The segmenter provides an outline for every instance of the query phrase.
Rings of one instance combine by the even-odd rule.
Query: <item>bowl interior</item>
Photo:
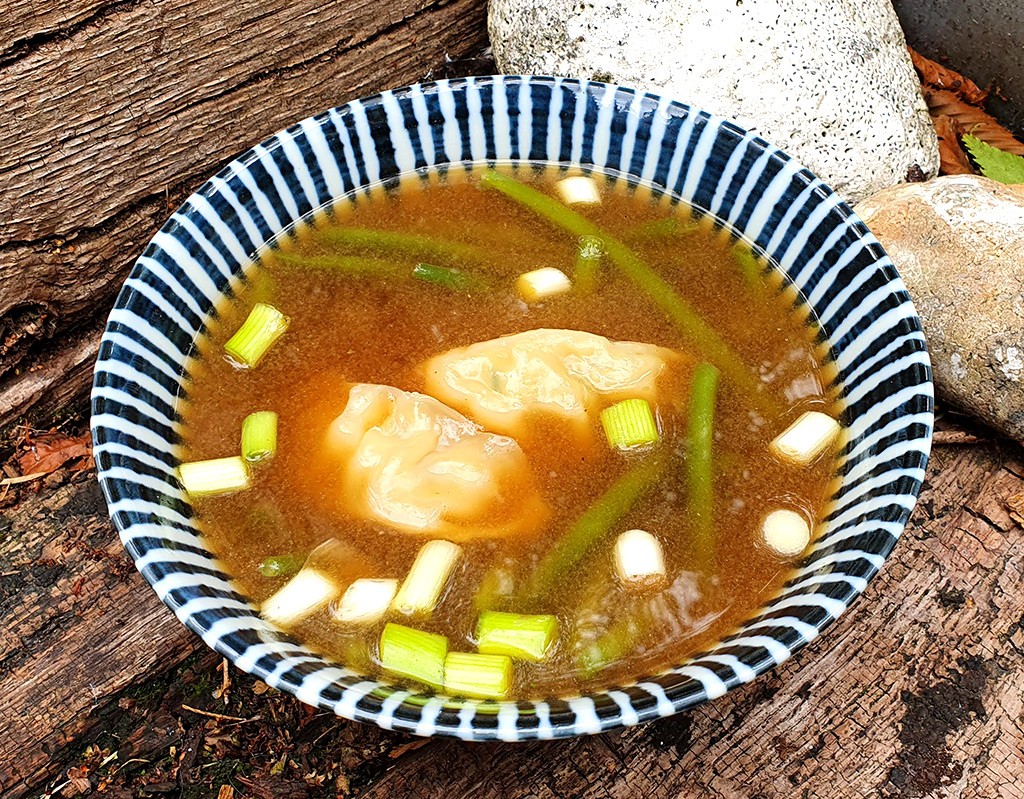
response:
[[[140,256],[110,315],[96,367],[92,425],[99,476],[115,526],[141,574],[180,619],[220,653],[273,686],[343,716],[420,734],[508,740],[561,737],[596,732],[674,713],[725,693],[786,659],[840,616],[878,570],[904,528],[923,480],[932,426],[932,390],[928,357],[916,314],[898,274],[871,233],[829,188],[785,154],[727,121],[664,98],[621,87],[566,79],[506,76],[442,82],[390,91],[304,120],[241,155],[185,202]],[[847,440],[838,457],[836,489],[819,536],[780,595],[713,649],[648,679],[589,695],[514,702],[460,700],[399,689],[321,658],[262,620],[209,553],[175,477],[180,425],[175,401],[185,390],[195,338],[203,333],[220,298],[238,293],[252,267],[251,256],[313,210],[417,170],[495,161],[571,163],[641,182],[703,209],[770,256],[822,325],[822,351],[835,368],[834,393],[842,401]]]

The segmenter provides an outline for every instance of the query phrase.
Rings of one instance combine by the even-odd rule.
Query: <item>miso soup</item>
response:
[[[816,345],[819,329],[770,265],[703,214],[622,180],[540,166],[431,172],[323,208],[261,255],[239,297],[223,306],[197,349],[193,381],[180,409],[184,422],[181,477],[210,548],[269,620],[325,656],[387,681],[455,696],[526,699],[631,682],[679,663],[730,632],[776,594],[805,550],[825,509],[841,430]]]

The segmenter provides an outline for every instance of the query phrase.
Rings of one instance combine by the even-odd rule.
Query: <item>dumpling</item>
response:
[[[553,329],[538,329],[473,344],[435,356],[424,365],[427,391],[492,430],[510,435],[521,434],[525,417],[533,413],[554,414],[586,434],[589,419],[605,407],[621,399],[639,397],[655,403],[659,382],[672,364],[682,361],[680,353],[655,345],[632,342],[616,342],[602,336],[580,331]]]
[[[358,384],[352,386],[344,412],[331,424],[327,442],[330,453],[342,462],[344,500],[349,511],[360,517],[381,521],[403,531],[458,541],[476,538],[534,534],[541,529],[549,513],[539,494],[527,457],[514,439],[489,432],[433,397],[384,385]]]

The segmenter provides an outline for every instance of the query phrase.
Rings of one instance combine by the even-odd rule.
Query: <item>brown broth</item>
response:
[[[572,293],[529,308],[517,299],[512,283],[522,271],[552,265],[572,274],[577,242],[499,194],[478,189],[473,175],[454,174],[408,179],[397,192],[378,189],[352,203],[345,201],[300,229],[285,248],[302,255],[330,254],[322,232],[336,225],[420,233],[483,246],[492,254],[487,271],[504,279],[494,292],[459,292],[409,279],[353,276],[300,267],[266,256],[247,294],[222,308],[209,337],[199,342],[193,384],[181,409],[185,424],[182,461],[237,455],[241,421],[254,410],[275,410],[279,415],[279,449],[271,463],[256,470],[252,490],[194,502],[207,542],[249,597],[261,602],[285,582],[261,577],[255,567],[268,556],[307,551],[334,536],[361,551],[373,566],[373,576],[402,578],[426,538],[348,516],[339,502],[339,482],[319,453],[323,432],[345,407],[348,384],[366,381],[422,392],[419,364],[451,348],[541,327],[583,330],[614,339],[655,343],[700,357],[643,293],[606,261],[598,291],[585,298]],[[728,633],[777,592],[792,568],[758,539],[763,514],[784,505],[819,520],[835,464],[827,458],[804,470],[779,465],[767,452],[766,444],[806,409],[832,410],[815,350],[816,325],[793,312],[794,293],[772,276],[752,286],[737,266],[728,236],[644,189],[604,181],[603,203],[583,212],[606,231],[627,240],[644,261],[657,269],[761,378],[786,409],[778,418],[761,418],[723,376],[715,415],[717,574],[695,574],[686,507],[686,478],[682,462],[614,528],[616,532],[636,527],[656,531],[664,546],[671,586],[653,598],[624,597],[611,570],[615,531],[549,596],[529,607],[501,609],[557,614],[560,640],[542,664],[516,662],[515,698],[544,696],[637,679],[673,665]],[[544,532],[528,541],[480,540],[464,544],[465,556],[432,618],[411,625],[448,636],[450,650],[473,651],[474,596],[483,574],[495,563],[505,563],[520,579],[625,468],[628,459],[602,445],[580,452],[555,424],[537,424],[519,438],[553,514]],[[236,370],[222,358],[223,345],[257,300],[269,302],[291,317],[288,331],[255,370]],[[296,627],[295,634],[316,651],[373,672],[381,625],[347,633],[323,610]],[[578,677],[574,656],[581,642],[633,611],[647,619],[645,633],[621,659],[589,680]],[[686,394],[661,408],[667,448],[685,452]],[[678,218],[684,231],[659,237],[630,235],[646,223]],[[517,174],[547,192],[562,173],[549,169]],[[398,258],[410,271],[417,258]]]

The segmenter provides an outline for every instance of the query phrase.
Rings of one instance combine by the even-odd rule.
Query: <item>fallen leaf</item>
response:
[[[398,746],[389,753],[390,758],[395,759],[400,757],[410,751],[416,750],[430,743],[430,738],[418,738]]]
[[[991,116],[981,109],[961,101],[953,92],[923,86],[922,91],[933,118],[943,116],[953,118],[965,134],[969,134],[1001,150],[1018,155],[1024,155],[1024,143],[1016,139],[1011,132],[1001,125]]]
[[[913,48],[908,48],[913,64],[919,75],[923,84],[938,89],[942,89],[952,92],[965,103],[980,107],[988,97],[989,92],[978,87],[974,82],[957,72],[925,57],[916,52]]]
[[[1005,184],[1017,184],[1024,183],[1024,157],[1006,152],[991,145],[971,135],[964,135],[963,140],[964,144],[977,164],[983,175]]]
[[[228,784],[225,784],[220,786],[217,797],[217,799],[234,799],[234,787]]]
[[[88,434],[77,437],[71,437],[55,433],[50,433],[27,440],[28,449],[17,456],[16,460],[23,475],[52,473],[66,463],[80,459],[91,460],[91,443]]]
[[[933,117],[933,122],[938,139],[940,159],[940,173],[945,175],[968,174],[977,174],[961,144],[960,139],[962,133],[956,120],[946,116]]]
[[[67,773],[68,783],[62,792],[64,796],[72,797],[89,792],[92,786],[87,776],[87,771],[83,768],[70,768]]]

